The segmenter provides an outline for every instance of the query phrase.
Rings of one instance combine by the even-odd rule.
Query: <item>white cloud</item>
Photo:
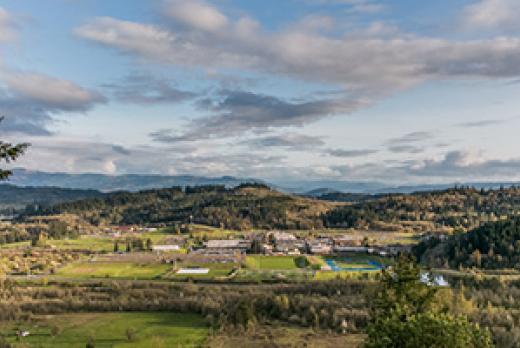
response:
[[[127,54],[153,61],[176,66],[187,66],[207,70],[244,70],[256,73],[284,76],[301,81],[329,84],[335,88],[343,89],[344,93],[331,100],[315,100],[291,105],[285,100],[271,96],[260,96],[263,105],[249,103],[247,110],[241,105],[221,104],[221,109],[208,110],[214,112],[188,126],[188,131],[174,138],[188,140],[198,139],[202,132],[206,137],[217,136],[227,136],[251,130],[267,130],[277,127],[302,126],[332,115],[347,114],[394,94],[428,81],[436,80],[487,79],[520,78],[520,38],[510,37],[482,40],[461,41],[409,35],[381,24],[369,26],[365,34],[356,31],[340,36],[319,32],[324,24],[323,18],[315,24],[311,19],[311,30],[300,23],[277,32],[265,32],[258,23],[245,16],[233,22],[211,6],[214,11],[209,11],[208,18],[224,16],[225,20],[210,20],[208,25],[195,23],[175,29],[108,18],[99,18],[77,29],[77,35]],[[209,6],[198,2],[193,6]],[[288,112],[287,106],[294,106]],[[309,106],[317,108],[309,111]]]
[[[174,35],[167,31],[151,25],[146,25],[133,22],[119,20],[107,17],[99,17],[85,25],[77,28],[75,32],[82,37],[107,46],[114,46],[125,52],[133,53],[137,53],[146,57],[156,59],[163,57],[161,60],[165,60],[171,52],[175,39]]]
[[[293,29],[268,34],[250,25],[247,34],[237,31],[237,25],[226,26],[225,35],[193,29],[173,32],[151,25],[122,21],[111,18],[101,18],[78,29],[77,33],[83,37],[106,46],[164,63],[186,66],[245,69],[257,72],[286,75],[296,79],[342,85],[346,89],[363,91],[367,97],[387,95],[432,79],[520,77],[520,38],[504,38],[468,41],[456,41],[425,37],[412,37],[396,33],[393,37],[388,37],[388,32],[384,29],[385,37],[352,37],[348,35],[339,38],[301,30]]]
[[[8,71],[3,74],[3,81],[11,92],[21,98],[46,105],[48,108],[64,110],[86,110],[96,103],[104,101],[104,99],[99,93],[85,89],[69,81],[48,76],[43,74]]]
[[[6,119],[1,126],[2,132],[23,133],[34,135],[47,135],[51,133],[47,127],[54,122],[54,114],[65,113],[80,113],[88,111],[98,104],[106,102],[105,98],[97,92],[84,88],[66,80],[54,78],[46,75],[9,70],[4,68],[0,73],[0,115],[5,115]]]
[[[323,4],[338,4],[345,5],[349,6],[346,13],[357,14],[372,14],[379,13],[385,10],[386,6],[380,3],[369,0],[307,0],[308,3]]]
[[[520,1],[516,0],[480,0],[466,7],[463,20],[465,25],[470,28],[485,29],[512,30],[520,29],[520,22],[517,15],[520,13]]]
[[[16,38],[16,34],[14,28],[13,29],[14,22],[11,14],[1,7],[0,8],[0,42],[8,42],[13,40]]]
[[[228,18],[215,8],[205,2],[196,0],[184,1],[186,0],[169,0],[166,5],[165,14],[179,22],[190,27],[206,31],[216,31],[225,27],[228,23]]]

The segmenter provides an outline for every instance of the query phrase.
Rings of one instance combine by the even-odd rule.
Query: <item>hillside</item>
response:
[[[104,197],[60,204],[44,211],[44,213],[72,213],[80,215],[95,224],[125,224],[189,222],[191,216],[192,222],[234,229],[265,228],[296,229],[306,229],[322,227],[321,215],[333,207],[330,203],[284,194],[270,189],[266,186],[257,184],[248,184],[229,189],[223,186],[206,186],[149,190],[135,193],[121,192],[108,194]]]
[[[11,209],[22,209],[26,206],[31,204],[46,205],[53,205],[58,203],[83,199],[90,198],[100,197],[103,195],[100,191],[91,190],[67,189],[55,187],[19,187],[7,184],[0,184],[0,210]]]
[[[485,224],[465,234],[459,234],[451,236],[444,240],[437,238],[431,238],[420,243],[415,249],[417,255],[423,264],[433,267],[448,267],[455,268],[464,267],[468,268],[473,267],[488,269],[511,268],[520,268],[520,217],[515,217],[510,219]]]
[[[483,223],[518,214],[520,210],[520,188],[512,187],[507,189],[489,190],[479,190],[472,188],[455,188],[441,191],[423,192],[411,194],[391,194],[363,202],[342,206],[328,212],[324,218],[325,224],[329,227],[345,227],[387,230],[407,230],[415,232],[441,232],[450,233],[460,231],[467,231],[477,227]]]

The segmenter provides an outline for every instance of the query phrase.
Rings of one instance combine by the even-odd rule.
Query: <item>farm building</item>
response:
[[[171,244],[169,245],[153,245],[152,248],[153,251],[159,251],[157,252],[163,251],[161,252],[170,251],[176,251],[180,249],[180,246],[178,245]]]
[[[252,247],[252,241],[248,240],[240,239],[234,239],[230,240],[210,240],[204,243],[204,248],[195,251],[200,254],[230,254],[238,252],[243,253],[247,252]]]

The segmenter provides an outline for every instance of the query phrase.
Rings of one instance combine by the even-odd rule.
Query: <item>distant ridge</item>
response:
[[[206,177],[186,175],[171,176],[161,175],[130,174],[126,175],[84,174],[53,173],[36,171],[31,171],[23,169],[15,169],[8,183],[19,186],[46,187],[55,187],[75,189],[90,189],[104,192],[121,191],[131,191],[133,192],[141,190],[179,186],[183,187],[190,186],[213,185],[223,185],[227,187],[232,187],[237,186],[243,183],[264,183],[260,180],[249,178],[236,178],[231,176],[213,177]]]
[[[87,190],[52,187],[33,187],[29,186],[25,187],[20,187],[5,183],[0,185],[0,210],[7,209],[21,209],[28,205],[50,205],[83,199],[103,197],[104,194],[99,191],[93,190]]]
[[[519,182],[478,182],[434,184],[400,185],[392,186],[387,183],[377,182],[346,181],[336,180],[293,180],[287,179],[282,181],[276,180],[269,182],[255,178],[240,178],[232,176],[209,177],[190,175],[174,175],[132,174],[120,175],[55,173],[15,169],[14,174],[7,183],[19,186],[46,187],[55,187],[86,190],[90,189],[104,192],[123,191],[129,191],[134,192],[149,189],[166,188],[176,186],[184,187],[188,186],[223,185],[229,188],[245,183],[260,183],[269,185],[273,188],[284,192],[304,195],[318,198],[324,195],[332,195],[340,193],[347,194],[362,194],[369,195],[389,193],[408,193],[443,190],[459,186],[469,186],[478,189],[496,189],[520,184]]]

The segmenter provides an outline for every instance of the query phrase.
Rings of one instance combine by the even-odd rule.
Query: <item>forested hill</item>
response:
[[[515,217],[509,219],[485,224],[465,234],[459,234],[451,236],[444,240],[437,238],[431,238],[420,243],[415,249],[417,255],[423,264],[433,267],[449,267],[453,268],[466,267],[473,267],[489,269],[510,268],[520,268],[520,217]]]
[[[259,184],[244,184],[231,189],[223,186],[203,186],[180,188],[180,187],[142,191],[136,193],[126,192],[111,193],[102,198],[84,200],[56,205],[50,209],[46,209],[43,213],[73,213],[81,216],[95,224],[127,224],[188,222],[192,216],[193,222],[198,223],[235,229],[264,228],[297,229],[322,228],[322,220],[321,215],[333,207],[331,203],[284,194],[270,189],[266,186]]]
[[[408,230],[418,232],[448,232],[467,231],[477,227],[488,221],[495,221],[501,218],[517,215],[520,211],[520,188],[512,187],[507,189],[487,190],[479,190],[471,188],[455,188],[441,191],[423,192],[411,194],[393,194],[349,205],[342,206],[328,212],[324,218],[327,227],[342,227],[365,228],[385,230]]]
[[[55,187],[20,187],[8,184],[0,184],[0,209],[22,209],[31,204],[46,205],[51,205],[63,202],[89,198],[100,197],[104,195],[100,192],[95,190],[89,190],[67,189]]]

